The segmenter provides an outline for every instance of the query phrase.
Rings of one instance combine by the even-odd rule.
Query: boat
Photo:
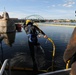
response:
[[[15,24],[13,20],[14,19],[9,18],[9,14],[7,12],[3,12],[2,16],[1,14],[0,17],[0,33],[1,33],[14,32],[16,29]]]

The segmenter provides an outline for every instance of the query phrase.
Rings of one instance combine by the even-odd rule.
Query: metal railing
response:
[[[1,68],[0,71],[0,75],[4,75],[3,74],[5,71],[5,67],[7,66],[8,60],[7,58],[3,63]]]
[[[69,75],[69,73],[71,69],[70,67],[69,69],[65,69],[56,71],[50,72],[39,74],[37,75]]]

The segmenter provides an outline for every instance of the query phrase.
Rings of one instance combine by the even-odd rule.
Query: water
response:
[[[39,57],[36,51],[37,58],[36,56],[37,59],[37,61],[36,59],[39,69],[44,69],[49,71],[54,70],[63,69],[65,68],[65,64],[63,60],[63,56],[64,50],[65,50],[70,38],[72,33],[74,29],[75,28],[71,27],[73,28],[69,27],[53,26],[39,26],[39,28],[43,30],[47,35],[48,37],[52,39],[54,43],[56,48],[55,53],[55,55],[53,59],[52,56],[52,52],[53,48],[52,47],[52,43],[49,41],[43,38],[44,37],[38,38],[39,42],[41,45],[41,46],[44,50],[44,54],[43,54],[40,56]],[[5,59],[11,59],[11,66],[19,67],[24,68],[32,68],[33,66],[32,60],[31,58],[29,49],[28,44],[28,39],[26,34],[23,28],[22,27],[22,32],[17,32],[16,30],[16,33],[12,33],[2,34],[0,35],[5,37],[4,38],[2,42],[0,43],[1,47],[0,48],[0,59],[2,63]],[[44,59],[45,57],[45,61]],[[53,60],[55,61],[52,61]]]
[[[76,22],[45,22],[45,24],[56,24],[59,25],[57,24],[66,25],[76,25]]]

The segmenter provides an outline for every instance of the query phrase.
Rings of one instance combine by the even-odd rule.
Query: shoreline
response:
[[[39,26],[57,26],[68,27],[74,27],[72,28],[76,27],[76,24],[53,24],[41,23],[34,23],[34,25]],[[18,23],[21,24],[23,27],[23,23]]]
[[[71,24],[47,24],[41,23],[37,23],[37,25],[41,25],[48,26],[57,26],[68,27],[76,27],[75,25]]]

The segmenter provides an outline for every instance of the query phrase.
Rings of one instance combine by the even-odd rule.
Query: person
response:
[[[64,50],[63,59],[66,64],[70,59],[71,65],[71,70],[70,75],[76,75],[76,27],[75,27],[69,42],[65,51]]]
[[[39,28],[36,26],[32,24],[34,23],[30,20],[26,20],[25,25],[24,23],[24,28],[26,33],[28,37],[28,42],[31,55],[33,62],[33,70],[38,70],[38,69],[35,59],[35,51],[34,46],[39,47],[41,47],[39,42],[38,41],[38,37],[37,37],[39,33],[43,35],[43,37],[47,39],[48,38],[46,34]],[[39,35],[39,37],[40,37],[40,36]]]

